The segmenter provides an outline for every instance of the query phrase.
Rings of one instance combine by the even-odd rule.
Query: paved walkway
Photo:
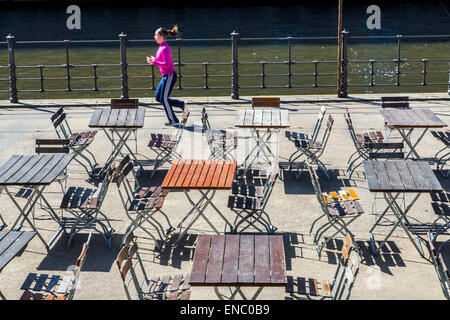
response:
[[[339,102],[333,97],[282,96],[282,107],[290,111],[291,129],[309,132],[313,129],[320,108],[323,104],[336,121],[326,150],[322,158],[333,176],[330,182],[319,172],[323,189],[328,191],[351,186],[359,192],[365,214],[350,226],[364,248],[365,258],[362,264],[350,299],[444,299],[436,273],[432,264],[420,256],[401,229],[397,229],[381,256],[374,258],[368,253],[369,230],[375,218],[367,213],[371,211],[372,199],[361,169],[349,181],[342,172],[353,148],[342,114],[346,106],[350,108],[356,130],[383,130],[384,121],[380,113],[379,96],[365,95]],[[282,180],[277,181],[267,207],[271,220],[285,240],[288,275],[314,277],[331,280],[336,267],[337,251],[332,245],[324,251],[319,260],[309,234],[310,224],[321,213],[308,174],[304,173],[297,182],[293,173],[285,172]],[[26,101],[23,105],[36,107],[21,109],[4,101],[0,103],[0,164],[14,154],[30,153],[34,151],[34,139],[56,137],[49,118],[55,110],[51,106],[67,104],[68,120],[74,130],[86,129],[92,113],[91,105],[108,102],[106,98],[93,101]],[[129,224],[116,187],[111,184],[102,210],[110,217],[115,232],[111,250],[107,248],[101,236],[95,234],[91,243],[81,280],[75,299],[126,299],[115,261],[121,238]],[[21,294],[19,287],[29,272],[65,274],[74,263],[87,236],[84,232],[74,238],[71,250],[66,251],[67,236],[58,237],[48,253],[37,238],[32,240],[21,256],[13,260],[0,274],[0,288],[8,299],[18,299]],[[201,108],[206,105],[212,128],[233,128],[236,109],[250,106],[244,98],[239,102],[224,98],[189,98],[191,111],[180,150],[183,157],[208,157],[209,149],[205,139],[199,131]],[[200,218],[178,248],[164,247],[161,252],[153,251],[153,241],[142,232],[136,232],[148,275],[188,273],[191,269],[196,234],[211,234],[212,228]],[[138,131],[139,159],[152,159],[153,155],[147,148],[149,132],[169,132],[173,130],[162,125],[166,121],[164,111],[150,99],[143,99],[146,115],[144,128]],[[450,103],[448,95],[412,95],[411,106],[431,108],[443,121],[450,124]],[[167,197],[164,208],[173,225],[177,224],[188,204],[184,194],[172,191]],[[419,223],[431,223],[435,217],[429,196],[421,196],[411,212],[411,218]],[[105,161],[111,146],[103,132],[99,132],[91,148],[99,161]],[[416,150],[425,157],[432,158],[442,145],[428,133]],[[74,162],[69,167],[69,185],[90,186],[83,169]],[[6,195],[1,194],[2,216],[10,226],[18,213]],[[233,213],[226,206],[229,192],[217,192],[214,202],[231,222],[234,218]],[[36,221],[37,227],[48,240],[57,228],[57,224],[44,218]],[[294,149],[281,132],[278,147],[281,160],[285,162]],[[288,297],[281,288],[265,288],[259,299],[284,299]],[[193,288],[191,299],[215,299],[213,289]],[[239,145],[237,155],[238,162],[248,149],[248,131],[240,131]],[[49,199],[56,205],[62,196],[56,183],[47,189]],[[226,229],[223,220],[212,211],[209,218],[221,230]],[[151,184],[161,183],[166,173],[167,167],[160,170]],[[450,180],[437,175],[444,189],[450,191]],[[377,230],[377,240],[388,232],[388,227]],[[143,179],[145,180],[151,167],[146,165]]]

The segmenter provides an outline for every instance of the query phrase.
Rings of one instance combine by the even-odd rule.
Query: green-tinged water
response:
[[[175,86],[173,96],[200,96],[231,95],[231,33],[234,29],[243,38],[321,36],[335,36],[337,19],[335,5],[325,6],[307,4],[302,6],[235,8],[173,8],[81,7],[81,29],[68,31],[65,23],[68,16],[63,7],[47,8],[17,8],[0,11],[0,31],[3,36],[14,34],[16,42],[38,40],[116,40],[115,45],[104,45],[71,43],[68,62],[76,67],[70,69],[70,89],[94,89],[94,64],[115,64],[119,66],[97,67],[97,88],[107,91],[64,91],[68,88],[67,71],[64,67],[43,67],[44,90],[64,90],[60,92],[25,92],[21,90],[41,90],[40,68],[24,68],[24,66],[60,66],[66,64],[66,54],[62,43],[51,48],[35,45],[16,43],[15,54],[18,95],[19,99],[119,97],[121,95],[119,33],[125,32],[130,40],[151,39],[147,42],[127,42],[127,52],[129,97],[151,97],[160,79],[159,69],[155,67],[155,78],[152,84],[151,69],[144,57],[156,54],[157,45],[151,38],[156,27],[179,23],[183,39],[214,38],[230,39],[222,42],[181,42],[181,85],[183,89],[179,90],[179,80]],[[350,32],[348,51],[348,93],[447,92],[449,79],[450,37],[435,39],[402,37],[399,57],[406,60],[439,59],[444,61],[427,61],[426,66],[426,83],[441,83],[441,85],[423,85],[424,62],[405,62],[401,64],[399,80],[396,76],[398,48],[396,39],[356,39],[352,36],[439,35],[450,35],[450,17],[446,8],[450,6],[448,0],[438,3],[381,3],[381,30],[369,30],[366,26],[366,3],[347,4],[344,9],[344,28]],[[287,41],[244,41],[239,42],[239,95],[263,95],[336,94],[337,51],[336,40],[292,40],[291,60],[298,63],[291,65],[291,86],[310,86],[289,89],[289,66],[283,62],[289,60]],[[6,44],[0,44],[0,91],[9,91],[8,51]],[[371,81],[371,64],[352,60],[389,60],[389,62],[374,62],[373,86],[369,85]],[[176,42],[170,42],[175,64],[179,60]],[[208,65],[208,78],[204,78],[205,70],[203,63],[225,63],[225,65]],[[260,75],[263,71],[260,61],[266,61],[264,82]],[[9,99],[9,92],[0,92],[0,99]],[[312,75],[315,71],[313,61],[317,61],[317,76]],[[263,85],[283,88],[262,89]],[[194,67],[188,63],[201,63]],[[249,66],[248,62],[258,62]],[[396,86],[398,80],[402,86]]]

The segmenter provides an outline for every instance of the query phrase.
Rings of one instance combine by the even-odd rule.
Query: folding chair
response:
[[[113,109],[138,109],[139,105],[139,100],[137,99],[115,99],[113,98],[110,105],[112,110]],[[137,129],[133,129],[135,130],[132,130],[134,137],[134,139],[127,139],[130,140],[134,140],[135,142],[135,152],[138,153]],[[112,135],[113,142],[114,144],[114,135]],[[124,144],[126,148],[129,148],[128,145]],[[120,131],[120,129],[116,129],[114,130]]]
[[[312,297],[317,297],[321,300],[328,298],[334,300],[349,299],[354,282],[359,269],[359,261],[357,256],[352,249],[352,240],[350,235],[346,235],[341,251],[341,255],[332,281],[322,280],[313,278],[297,277],[295,280],[293,276],[287,276],[286,292],[295,297],[297,294],[301,296],[306,296],[309,300],[313,300]]]
[[[236,233],[239,226],[244,222],[248,224],[239,231],[242,232],[251,227],[255,228],[259,232],[263,231],[255,225],[257,224],[263,226],[267,231],[268,233],[273,234],[277,228],[272,225],[269,215],[265,210],[267,204],[279,173],[279,167],[278,158],[274,162],[263,186],[252,183],[246,183],[245,180],[238,181],[234,181],[232,185],[232,195],[229,195],[227,207],[237,214],[236,215],[231,232]]]
[[[381,97],[382,105],[381,103],[381,108],[397,108],[402,109],[409,108],[409,97],[407,96],[399,96],[395,97]],[[392,132],[392,128],[388,127],[386,121],[385,123],[385,131],[386,141],[388,140]]]
[[[156,155],[152,172],[150,178],[153,178],[155,174],[157,169],[166,163],[172,163],[173,159],[182,157],[177,151],[178,146],[181,140],[183,132],[189,116],[189,113],[185,115],[183,112],[181,123],[178,128],[172,134],[152,133],[150,135],[150,140],[148,146]]]
[[[316,140],[322,124],[323,123],[323,119],[326,113],[326,107],[322,106],[320,111],[314,128],[312,134],[300,132],[289,131],[285,130],[285,136],[295,144],[295,140],[304,140],[311,141],[315,142]],[[291,163],[291,160],[293,156],[299,152],[298,150],[292,154],[289,159],[289,163]]]
[[[430,251],[430,255],[441,285],[442,290],[444,295],[447,300],[450,300],[450,273],[443,258],[442,253],[442,248],[450,243],[450,239],[438,246],[436,242],[436,237],[431,231],[427,233],[428,237],[428,246]]]
[[[144,187],[140,187],[136,188],[129,179],[129,174],[133,167],[133,163],[127,155],[120,163],[116,171],[116,181],[120,198],[123,204],[127,217],[132,221],[127,229],[126,233],[131,232],[138,227],[155,240],[157,250],[160,250],[164,242],[167,235],[174,230],[167,216],[162,210],[165,199],[169,192],[167,189],[163,190],[160,186]],[[157,212],[162,215],[167,223],[167,227],[165,229],[156,217]],[[151,232],[147,226],[153,227],[158,234],[158,238]],[[125,235],[121,242],[122,244],[125,239]]]
[[[324,173],[329,181],[330,177],[326,168],[323,162],[319,159],[323,153],[327,144],[333,126],[334,120],[330,114],[327,121],[327,126],[323,134],[322,139],[319,143],[316,139],[320,128],[320,124],[322,120],[319,119],[315,125],[319,127],[314,137],[314,132],[311,140],[296,139],[292,139],[288,136],[289,140],[293,141],[297,151],[292,154],[289,159],[289,168],[292,168],[293,164],[296,160],[302,156],[305,156],[305,158],[297,168],[296,177],[297,181],[299,178],[301,173],[300,169],[304,168],[304,162],[309,161],[315,163]]]
[[[189,300],[191,294],[189,281],[190,275],[163,276],[148,278],[140,255],[138,250],[138,246],[133,232],[130,232],[125,235],[124,243],[117,257],[116,261],[121,277],[126,295],[129,300],[135,299],[144,300]],[[136,292],[132,297],[131,291],[132,286]]]
[[[90,233],[87,241],[83,244],[81,253],[80,254],[76,261],[74,270],[70,276],[53,275],[43,274],[29,273],[22,285],[20,289],[24,291],[20,299],[21,300],[72,300],[78,287],[82,269],[87,255],[92,234]]]
[[[232,154],[238,145],[238,130],[226,130],[212,129],[210,123],[208,119],[208,115],[204,106],[202,109],[201,118],[203,131],[207,140],[208,145],[210,149],[210,153],[209,159],[214,160],[228,160],[233,161],[235,158],[233,154]]]
[[[368,159],[368,154],[370,151],[367,147],[369,143],[383,143],[384,137],[381,131],[372,131],[360,133],[356,133],[354,128],[350,114],[347,107],[344,116],[348,130],[355,148],[355,150],[350,156],[347,162],[347,167],[345,171],[348,178],[350,179],[352,175],[357,168],[362,165],[362,161]],[[358,160],[360,162],[354,167]]]
[[[61,218],[62,223],[61,227],[66,233],[66,229],[70,229],[67,246],[69,250],[73,237],[83,229],[91,229],[97,232],[103,236],[108,247],[111,248],[112,234],[114,231],[106,215],[101,210],[109,185],[114,176],[114,163],[112,163],[106,172],[104,176],[99,189],[95,189],[73,186],[69,187],[65,193],[60,204],[59,209],[63,212],[67,212],[72,215]],[[101,228],[101,230],[97,228],[98,224]]]
[[[349,235],[353,242],[355,248],[362,257],[362,254],[355,241],[354,236],[348,228],[351,223],[355,221],[364,211],[359,201],[359,197],[354,189],[334,191],[328,193],[322,192],[319,180],[314,170],[310,164],[306,164],[308,168],[317,199],[323,212],[324,213],[314,220],[310,228],[310,234],[317,251],[319,258],[323,248],[333,237],[339,233],[344,236]],[[335,233],[327,238],[325,241],[320,241],[321,237],[324,236],[325,232],[332,227],[335,229]],[[326,218],[326,222],[316,229],[315,228],[316,223],[323,218]]]
[[[447,179],[450,174],[450,170],[444,170],[444,168],[446,164],[450,159],[450,131],[431,131],[432,135],[437,139],[443,143],[444,143],[445,147],[440,150],[435,154],[436,164],[436,170],[437,170]],[[441,154],[442,153],[442,155],[438,155]]]
[[[56,132],[59,139],[68,139],[70,142],[69,147],[76,155],[74,159],[76,161],[85,168],[86,171],[90,176],[98,164],[96,160],[94,155],[87,149],[94,140],[97,131],[92,131],[72,132],[72,131],[66,118],[67,116],[62,107],[60,107],[57,112],[52,115],[51,120]],[[78,157],[79,156],[84,159],[87,164],[83,163]],[[89,155],[91,158],[90,160]]]

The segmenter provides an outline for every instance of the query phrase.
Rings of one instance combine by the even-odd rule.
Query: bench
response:
[[[391,107],[398,108],[409,108],[409,97],[407,96],[396,96],[392,97],[386,96],[384,96],[380,98],[382,103],[381,106],[383,108],[393,108]]]
[[[252,97],[252,102],[251,100],[252,106],[252,108],[259,108],[259,107],[263,108],[267,108],[280,107],[280,97],[275,97],[263,96],[261,97]]]

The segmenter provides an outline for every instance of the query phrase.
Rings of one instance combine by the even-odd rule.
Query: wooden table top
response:
[[[440,128],[445,127],[448,125],[439,118],[429,109],[408,108],[404,109],[396,108],[390,108],[386,109],[382,109],[381,112],[385,119],[388,127],[395,128]]]
[[[245,128],[285,128],[290,127],[288,110],[283,110],[279,108],[272,108],[264,109],[259,108],[255,109],[241,109],[237,111],[235,126]]]
[[[363,164],[370,192],[414,192],[418,193],[423,192],[431,193],[440,192],[444,189],[442,187],[428,163],[424,161],[401,160],[397,161],[391,160],[386,161],[364,160]]]
[[[233,179],[236,169],[237,161],[213,160],[176,159],[175,158],[162,184],[162,188],[169,189],[231,189]]]
[[[75,154],[40,154],[18,155],[14,155],[0,167],[0,185],[47,185],[53,182],[56,177],[64,170],[73,158]]]
[[[0,271],[21,251],[36,234],[36,232],[11,231],[10,231],[0,231]]]
[[[144,125],[145,113],[145,109],[138,109],[134,108],[120,109],[103,108],[99,109],[95,109],[90,121],[89,127],[94,128],[142,128]]]
[[[229,286],[284,286],[286,283],[286,271],[283,238],[279,235],[262,235],[229,234],[225,235],[198,235],[197,243],[194,256],[190,279],[191,286],[216,286],[220,285]]]

